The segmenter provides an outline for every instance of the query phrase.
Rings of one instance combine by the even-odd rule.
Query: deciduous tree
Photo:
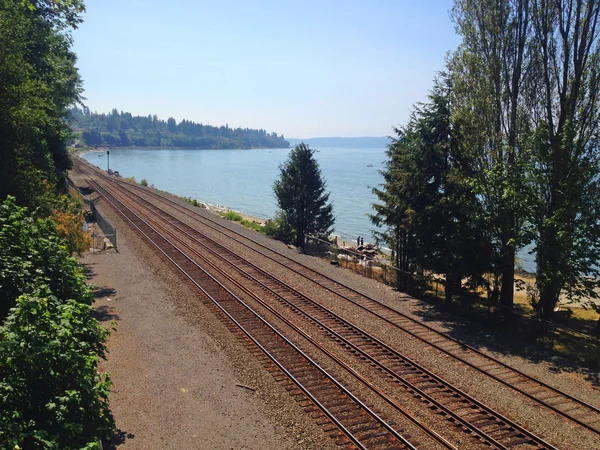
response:
[[[529,111],[524,107],[524,92],[531,60],[531,0],[456,0],[452,13],[458,32],[462,37],[462,43],[448,63],[453,81],[453,101],[455,105],[455,120],[463,129],[462,145],[469,148],[476,156],[473,160],[477,175],[474,179],[488,219],[488,226],[494,232],[495,255],[493,271],[501,278],[500,303],[507,308],[512,308],[514,296],[514,271],[516,251],[527,243],[530,237],[524,226],[528,217],[524,163],[528,158],[528,149],[525,143],[530,131]]]
[[[531,166],[531,178],[536,196],[534,223],[537,231],[536,250],[537,276],[536,282],[539,293],[538,310],[543,317],[550,318],[562,292],[569,297],[598,296],[593,288],[598,286],[600,249],[600,2],[593,0],[532,0],[533,46],[534,61],[530,97],[527,107],[531,109],[535,128],[532,145],[534,162]]]
[[[45,207],[40,200],[48,182],[54,186],[60,185],[61,178],[70,165],[66,144],[72,130],[65,121],[68,106],[78,101],[81,90],[81,84],[75,65],[76,56],[71,50],[71,31],[79,23],[83,5],[80,1],[19,1],[1,0],[0,5],[0,95],[0,157],[0,199],[9,194],[15,195],[21,204]]]

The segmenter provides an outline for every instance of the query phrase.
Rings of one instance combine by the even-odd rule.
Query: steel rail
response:
[[[235,258],[250,266],[273,282],[285,287],[289,291],[314,307],[329,315],[347,327],[352,329],[366,341],[377,343],[380,347],[395,355],[435,380],[445,388],[449,388],[497,420],[504,422],[508,429],[514,428],[529,440],[536,443],[540,448],[555,448],[532,433],[506,418],[497,412],[474,399],[421,366],[400,354],[395,350],[316,302],[300,293],[286,283],[265,272],[252,263],[237,255],[191,227],[175,218],[168,213],[138,196],[148,216],[158,214],[161,219],[218,258],[228,263],[245,276],[261,286],[273,295],[288,304],[290,308],[303,315],[330,334],[336,337],[347,346],[352,348],[376,365],[382,371],[402,383],[415,394],[447,413],[450,418],[457,421],[481,438],[500,448],[508,448],[458,415],[416,386],[400,376],[352,342],[311,315],[301,310],[299,306],[291,302],[256,278],[193,236],[187,231],[178,226],[176,222],[181,224],[192,232],[198,234]],[[154,223],[180,242],[202,259],[206,259],[171,231],[157,223],[156,220],[150,219]],[[504,437],[511,439],[515,437],[508,435]],[[161,217],[161,213],[168,217]],[[501,430],[496,428],[495,432]]]
[[[311,358],[300,349],[247,304],[232,292],[169,240],[163,236],[134,211],[121,201],[112,196],[117,201],[132,214],[199,269],[216,284],[249,311],[283,341],[300,355],[349,398],[363,409],[369,415],[407,448],[417,450],[414,446],[401,435],[390,425],[347,389]],[[277,367],[291,379],[305,395],[313,401],[345,435],[361,449],[366,448],[316,397],[280,362],[238,321],[191,276],[187,271],[170,256],[152,239],[103,193],[99,192],[118,212],[169,260],[208,298],[259,348],[270,358]]]
[[[168,229],[150,219],[157,228],[161,228],[164,232],[170,235],[182,245],[208,265],[214,270],[252,298],[263,307],[303,337],[310,342],[322,352],[341,366],[364,385],[370,389],[381,399],[394,408],[438,442],[448,449],[458,450],[459,449],[449,442],[433,430],[427,427],[395,401],[391,399],[353,368],[329,351],[321,346],[314,338],[296,325],[271,306],[255,293],[235,279],[220,267],[211,261]],[[290,303],[280,295],[249,274],[243,273],[240,268],[223,257],[213,250],[203,244],[198,242],[194,239],[200,245],[201,245],[212,254],[223,261],[233,266],[245,276],[249,277],[269,291],[275,296],[288,303]],[[307,314],[302,313],[310,319],[316,321],[318,320]],[[325,329],[325,324],[321,326]]]
[[[590,404],[578,398],[527,374],[455,338],[437,330],[358,291],[340,282],[282,254],[243,234],[224,226],[220,223],[202,215],[190,209],[151,191],[128,183],[123,183],[130,189],[135,188],[178,210],[182,213],[222,234],[227,235],[222,229],[239,236],[291,263],[338,286],[363,299],[375,303],[377,307],[395,316],[399,316],[403,319],[434,334],[452,342],[458,346],[460,350],[471,353],[498,366],[484,369],[485,364],[479,365],[466,359],[452,351],[441,346],[439,342],[432,342],[430,338],[420,336],[417,331],[408,329],[405,325],[399,324],[355,300],[317,281],[312,277],[284,264],[280,261],[229,235],[231,239],[273,261],[283,265],[303,277],[341,297],[417,339],[458,360],[481,373],[508,387],[564,417],[600,435],[600,408]],[[576,417],[569,412],[578,410],[571,409],[564,411],[547,401],[561,397],[590,411],[583,411],[583,415]],[[538,392],[530,393],[516,386],[528,382],[534,383],[533,390],[537,385],[552,392],[557,396],[539,398],[544,392]],[[592,421],[586,422],[580,419],[592,415],[598,416]],[[513,375],[524,379],[524,381],[509,380]],[[504,369],[504,372],[491,373],[490,370]],[[215,226],[207,225],[204,221],[212,222]],[[555,405],[565,405],[565,403],[558,401]],[[498,376],[502,374],[505,378]]]

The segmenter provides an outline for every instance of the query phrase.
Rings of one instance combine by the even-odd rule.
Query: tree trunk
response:
[[[453,294],[455,285],[455,281],[454,277],[450,274],[446,274],[445,287],[445,302],[448,306],[452,303]]]
[[[401,233],[403,245],[402,265],[403,275],[403,280],[404,292],[408,294],[410,289],[410,284],[409,261],[409,256],[408,237],[408,233],[403,229]]]
[[[548,320],[552,318],[555,307],[557,303],[561,288],[557,279],[558,273],[558,243],[556,239],[556,231],[553,227],[545,230],[541,233],[538,245],[536,261],[537,263],[537,271],[536,278],[540,297],[538,307],[538,312],[541,318]]]
[[[553,316],[555,308],[558,302],[559,298],[560,290],[557,282],[551,282],[543,288],[540,294],[540,315],[543,319],[547,320],[551,320]]]
[[[500,304],[506,312],[512,310],[514,302],[514,272],[515,250],[514,246],[507,245],[503,247],[502,283],[500,295]]]
[[[299,247],[303,248],[305,243],[305,237],[304,233],[300,230],[298,232],[297,230],[296,246]]]
[[[501,239],[502,243],[501,281],[500,304],[502,308],[506,313],[512,310],[514,302],[514,275],[515,249],[514,245],[508,244],[515,234],[515,213],[507,210],[504,214],[504,221]]]
[[[400,263],[401,259],[402,245],[400,239],[401,234],[399,225],[397,225],[395,229],[395,245],[396,249],[395,254],[396,280],[396,286],[397,290],[401,292],[402,280],[401,264]]]

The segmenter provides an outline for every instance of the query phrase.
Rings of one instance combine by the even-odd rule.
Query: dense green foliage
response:
[[[99,448],[98,441],[108,435],[114,427],[113,420],[108,407],[108,393],[110,382],[107,377],[97,372],[98,357],[104,356],[104,343],[107,331],[92,318],[89,306],[76,300],[62,301],[47,293],[40,292],[38,297],[26,295],[17,298],[17,305],[0,330],[0,414],[2,418],[0,425],[0,442],[29,449],[44,448],[68,449]]]
[[[80,23],[84,5],[80,0],[36,0],[20,1],[0,0],[0,203],[0,448],[51,449],[99,448],[98,440],[109,435],[115,426],[108,407],[109,378],[98,373],[98,360],[105,355],[106,330],[91,316],[92,290],[86,285],[83,270],[70,255],[86,248],[87,238],[82,231],[83,214],[80,206],[66,195],[65,175],[71,164],[65,144],[72,135],[68,122],[68,107],[79,100],[81,85],[72,50],[71,31]]]
[[[79,76],[75,67],[75,54],[70,50],[71,42],[69,30],[78,24],[83,5],[80,1],[61,2],[0,0],[0,111],[0,159],[0,199],[11,193],[22,204],[47,208],[48,193],[62,183],[63,172],[71,166],[65,144],[72,131],[66,123],[68,105],[77,101],[81,90]]]
[[[108,435],[114,425],[108,406],[108,377],[97,374],[98,359],[104,356],[107,331],[91,316],[92,291],[85,283],[85,275],[75,259],[70,257],[63,240],[58,237],[55,221],[31,217],[25,208],[17,206],[10,196],[0,207],[0,301],[3,324],[0,328],[0,447],[18,445],[22,448],[93,448],[98,440]]]
[[[85,279],[77,262],[71,258],[64,240],[58,237],[56,223],[51,219],[32,218],[24,208],[16,207],[14,198],[9,197],[0,207],[0,320],[4,319],[9,309],[15,306],[16,298],[23,294],[34,295],[40,285],[48,286],[53,295],[62,300],[73,299],[89,300],[89,290],[84,284]]]
[[[446,297],[450,302],[456,289],[460,288],[461,280],[467,279],[472,286],[479,286],[485,283],[484,275],[490,268],[490,255],[488,250],[481,206],[471,185],[468,181],[472,174],[469,156],[459,144],[457,132],[452,126],[447,79],[438,80],[429,98],[430,102],[416,107],[407,126],[396,130],[398,137],[389,145],[387,153],[389,159],[382,173],[385,181],[382,189],[373,189],[380,202],[374,205],[375,214],[371,216],[372,221],[384,230],[375,234],[377,239],[392,248],[395,265],[405,273],[420,274],[424,272],[442,274],[446,279]],[[409,287],[405,277],[398,277],[399,288],[406,291]]]
[[[335,220],[332,211],[332,205],[329,201],[329,193],[326,193],[326,184],[322,177],[318,163],[314,157],[314,151],[304,144],[298,144],[290,153],[286,162],[280,166],[280,178],[274,182],[274,191],[278,205],[285,223],[293,229],[294,241],[297,246],[304,246],[306,235],[313,234],[330,234]]]
[[[414,276],[422,270],[445,275],[447,297],[467,279],[473,287],[486,287],[489,295],[508,311],[513,306],[515,253],[524,246],[533,243],[537,263],[536,292],[530,291],[532,303],[541,317],[550,318],[562,293],[572,299],[598,296],[594,289],[600,286],[600,57],[600,3],[581,0],[554,1],[529,0],[456,0],[452,14],[463,42],[449,59],[444,84],[436,84],[428,104],[417,108],[408,125],[397,131],[398,137],[389,147],[383,188],[374,190],[379,198],[372,220],[383,229],[376,236],[394,248],[397,266]]]
[[[226,125],[218,127],[190,121],[184,119],[178,123],[172,117],[166,121],[158,119],[157,115],[135,116],[127,112],[120,112],[114,109],[108,114],[91,113],[88,109],[71,108],[70,113],[70,118],[73,128],[81,131],[81,139],[87,146],[106,145],[110,146],[163,147],[172,147],[213,149],[244,148],[286,148],[290,145],[283,137],[274,132],[269,134],[264,129],[230,128]]]

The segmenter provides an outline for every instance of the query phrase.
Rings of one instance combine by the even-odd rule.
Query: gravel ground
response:
[[[337,448],[334,444],[287,393],[244,347],[199,300],[196,296],[158,257],[113,214],[101,206],[102,211],[117,225],[119,232],[119,253],[108,251],[86,255],[81,259],[88,271],[92,283],[98,286],[95,307],[98,318],[108,325],[115,321],[117,331],[113,332],[109,341],[109,356],[100,369],[110,373],[114,383],[111,405],[119,430],[112,443],[120,448],[142,449],[157,448],[240,449],[292,449]]]
[[[593,438],[589,440],[585,436],[574,439],[568,436],[567,428],[564,427],[562,421],[552,414],[543,415],[535,411],[534,403],[528,400],[524,406],[520,402],[520,396],[509,389],[499,385],[475,371],[474,376],[465,376],[466,369],[460,362],[453,360],[447,361],[435,350],[425,347],[418,341],[410,342],[415,339],[407,335],[398,340],[398,331],[385,323],[373,323],[372,317],[359,310],[354,311],[346,305],[338,304],[334,308],[341,315],[360,325],[363,329],[368,330],[404,354],[433,370],[455,385],[522,424],[539,435],[543,436],[562,448],[593,448],[597,443]],[[423,405],[419,408],[412,399],[406,399],[406,395],[398,397],[398,401],[403,402],[409,410],[418,414],[427,423],[436,422],[434,428],[455,442],[460,442],[461,448],[466,448],[467,443],[459,437],[450,438],[454,431],[452,426],[438,416],[428,417],[422,414]],[[302,323],[295,314],[284,308],[276,307],[291,320],[298,323],[309,335],[316,336],[321,333],[309,323]],[[362,364],[360,360],[347,361],[357,370],[373,380],[380,378],[380,374],[369,369],[368,365]],[[329,339],[324,337],[323,345],[344,355],[343,349],[332,347]],[[334,300],[329,300],[328,306],[333,307]],[[555,429],[561,430],[558,434]],[[271,268],[271,272],[277,269]],[[318,299],[323,300],[322,296]]]
[[[214,232],[206,231],[211,236],[223,243],[242,256],[249,258],[255,263],[300,289],[314,299],[326,304],[351,321],[371,332],[404,354],[437,373],[475,397],[505,414],[561,448],[600,448],[600,442],[593,434],[575,427],[571,423],[534,405],[528,400],[511,390],[466,367],[461,363],[444,355],[352,306],[333,295],[325,293],[309,282],[278,265],[264,259],[258,259],[255,253],[242,246],[233,243]],[[590,382],[585,371],[575,370],[571,367],[561,368],[558,361],[544,361],[536,353],[519,355],[502,345],[502,335],[497,338],[475,325],[461,322],[452,317],[441,315],[424,303],[398,293],[387,287],[339,268],[333,267],[321,260],[297,254],[280,243],[270,240],[259,234],[224,220],[204,209],[189,207],[199,213],[220,221],[224,226],[247,235],[332,277],[413,317],[425,321],[432,327],[445,331],[469,344],[488,352],[508,364],[593,404],[600,405],[600,395],[595,385]],[[176,199],[178,203],[188,206],[183,201]],[[189,223],[194,223],[189,219],[182,219]]]
[[[476,324],[439,310],[428,304],[396,291],[390,287],[366,278],[317,258],[299,254],[282,243],[238,225],[204,209],[192,207],[186,202],[162,192],[154,191],[197,213],[218,221],[222,226],[247,236],[320,272],[383,303],[456,338],[520,370],[557,387],[575,396],[580,396],[600,408],[600,379],[595,378],[598,374],[576,365],[559,357],[553,357],[534,347],[523,343],[510,342],[510,348],[504,342],[511,334],[490,331]],[[270,269],[269,261],[256,259],[256,254],[239,245],[234,248],[243,256],[248,256],[253,262]],[[295,286],[301,287],[306,284],[306,279],[284,271]],[[229,241],[216,233],[206,230],[210,236],[223,243],[231,245]],[[186,217],[178,218],[191,225],[198,223]]]

